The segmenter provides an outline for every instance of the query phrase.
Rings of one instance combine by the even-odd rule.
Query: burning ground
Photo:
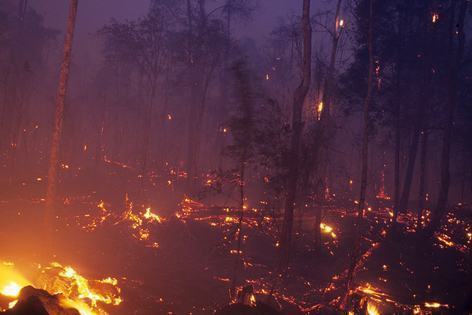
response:
[[[75,307],[83,314],[209,314],[229,303],[229,292],[238,255],[236,238],[240,213],[237,209],[226,206],[217,198],[192,199],[176,192],[183,181],[176,180],[172,188],[163,180],[154,191],[156,198],[148,204],[140,203],[134,192],[117,193],[112,188],[108,193],[93,191],[84,195],[85,186],[76,186],[76,195],[63,198],[64,203],[57,219],[53,243],[46,243],[41,223],[44,204],[34,193],[43,184],[35,179],[23,184],[22,196],[28,194],[32,199],[3,199],[1,206],[3,214],[1,240],[3,246],[0,285],[2,309],[13,307],[21,288],[30,285],[53,294],[61,294],[62,304]],[[470,247],[471,237],[470,210],[463,204],[452,209],[433,243],[416,232],[415,215],[408,213],[400,217],[401,231],[393,235],[389,230],[392,213],[387,200],[378,200],[378,204],[369,206],[363,223],[362,256],[357,263],[355,273],[355,289],[350,293],[361,313],[376,314],[403,313],[408,314],[457,313],[466,301],[470,280]],[[295,223],[295,245],[291,266],[283,279],[276,274],[279,243],[280,218],[266,207],[266,200],[248,201],[242,224],[241,266],[237,270],[237,286],[253,286],[256,301],[265,301],[289,314],[337,313],[342,299],[353,236],[352,226],[356,218],[353,201],[346,200],[341,207],[333,201],[324,205],[321,229],[323,242],[317,246],[314,236],[315,221],[311,209],[304,209]]]

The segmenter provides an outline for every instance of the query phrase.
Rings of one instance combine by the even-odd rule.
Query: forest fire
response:
[[[472,105],[471,0],[399,1],[363,0],[270,0],[198,0],[94,1],[0,0],[0,247],[0,315],[190,314],[194,315],[449,314],[472,314]]]

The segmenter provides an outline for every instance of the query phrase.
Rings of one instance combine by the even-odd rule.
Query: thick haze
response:
[[[102,26],[108,22],[113,18],[120,20],[128,19],[131,20],[142,16],[146,13],[149,6],[149,0],[80,0],[77,27],[77,32],[75,46],[80,53],[89,52],[97,46],[89,44],[94,41],[95,32]],[[236,36],[241,37],[250,37],[256,39],[260,39],[266,37],[277,23],[277,19],[293,13],[297,13],[301,10],[300,1],[284,0],[258,0],[258,8],[251,20],[236,26]],[[30,4],[41,13],[44,17],[46,25],[62,32],[64,31],[68,12],[69,1],[60,0],[36,0]],[[215,6],[218,1],[210,1],[209,6]],[[317,4],[312,10],[317,10]]]

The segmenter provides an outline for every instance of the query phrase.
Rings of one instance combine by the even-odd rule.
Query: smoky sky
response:
[[[144,15],[148,9],[150,0],[79,0],[79,8],[76,33],[75,48],[79,53],[90,53],[96,49],[96,31],[113,18],[119,20],[132,20]],[[279,18],[294,14],[301,12],[302,0],[256,0],[257,5],[257,9],[251,20],[236,25],[234,31],[236,36],[240,38],[249,37],[257,40],[261,40],[267,37],[276,25]],[[69,0],[31,0],[30,4],[43,15],[45,24],[50,27],[61,31],[65,30],[69,4]],[[209,7],[217,6],[221,0],[213,0],[207,2]],[[316,10],[318,5],[322,5],[327,1],[319,2],[317,1],[313,3],[313,10]]]

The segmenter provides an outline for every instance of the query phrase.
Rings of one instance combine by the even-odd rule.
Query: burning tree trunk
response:
[[[63,121],[65,101],[67,92],[70,69],[73,39],[78,6],[78,0],[71,0],[68,20],[67,31],[64,45],[63,60],[61,67],[59,84],[57,92],[54,124],[52,133],[50,159],[49,165],[46,201],[46,217],[45,215],[46,227],[48,230],[52,230],[52,223],[54,216],[54,208],[57,188],[58,176],[59,153],[61,137],[63,126]]]
[[[284,217],[281,238],[281,250],[280,265],[281,269],[285,269],[288,265],[290,254],[293,224],[294,210],[297,193],[297,189],[299,173],[299,165],[300,145],[303,128],[302,114],[304,102],[310,86],[311,78],[312,35],[312,29],[310,19],[310,0],[303,0],[303,15],[302,19],[303,39],[303,76],[301,81],[294,93],[292,116],[292,132],[290,154],[290,159],[291,163],[289,168]]]
[[[331,106],[333,95],[333,83],[339,42],[344,26],[344,22],[340,19],[340,15],[342,0],[338,0],[336,6],[334,18],[333,28],[331,32],[332,42],[332,47],[329,64],[326,75],[324,79],[321,103],[318,108],[318,113],[321,125],[319,134],[320,142],[328,142],[328,134],[332,134],[334,132],[333,123],[331,120]],[[319,174],[323,177],[320,195],[324,195],[326,190],[329,190],[328,181],[328,172],[329,154],[328,150],[323,150],[324,161],[323,166],[323,174]],[[320,228],[322,212],[321,205],[315,205],[315,242],[317,247],[321,246],[321,232]],[[320,154],[320,150],[316,150],[317,154]]]
[[[464,24],[469,0],[462,0],[459,9],[459,16],[456,23],[455,16],[456,7],[454,2],[452,5],[451,12],[452,10],[449,34],[450,38],[449,41],[450,61],[448,79],[448,84],[447,119],[442,141],[441,168],[441,181],[438,199],[433,216],[432,221],[428,229],[428,236],[440,227],[441,220],[446,212],[450,182],[450,157],[452,133],[454,125],[454,115],[457,102],[457,98],[459,75],[460,68],[463,57],[465,44]],[[454,49],[453,39],[457,33],[458,39],[458,48]]]
[[[373,38],[373,0],[369,0],[369,15],[368,38],[367,46],[369,59],[368,72],[367,93],[364,101],[363,112],[363,129],[362,154],[361,158],[362,162],[361,167],[360,194],[357,212],[357,221],[354,228],[355,232],[354,246],[351,255],[346,284],[346,294],[344,302],[349,310],[349,303],[348,299],[352,284],[355,268],[360,257],[361,233],[361,226],[365,204],[367,184],[368,164],[369,135],[370,125],[370,119],[369,115],[373,89],[372,83],[374,72]]]
[[[342,0],[338,0],[335,13],[334,20],[334,27],[332,35],[332,47],[329,65],[328,68],[325,80],[324,79],[323,90],[322,103],[324,108],[321,108],[322,112],[320,114],[321,120],[326,121],[330,116],[331,100],[332,102],[333,79],[335,70],[338,48],[339,42],[342,32],[344,26],[344,22],[339,18]]]

